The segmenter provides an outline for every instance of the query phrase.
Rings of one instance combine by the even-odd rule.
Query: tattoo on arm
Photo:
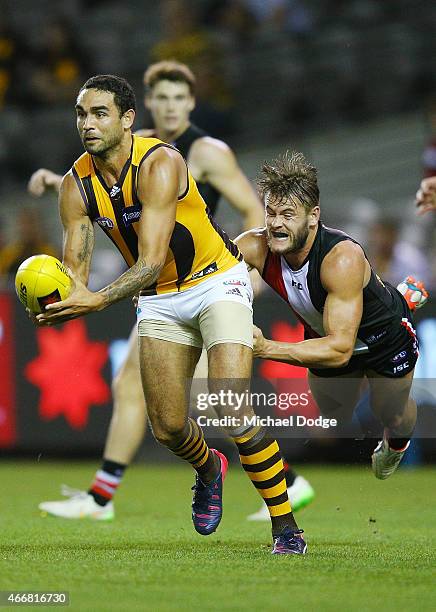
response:
[[[81,263],[85,262],[91,257],[92,251],[92,231],[87,224],[82,224],[80,229],[81,231],[81,246],[80,250],[78,254],[78,258]]]
[[[111,284],[100,290],[104,297],[104,306],[106,307],[127,297],[132,296],[140,290],[150,286],[157,280],[163,267],[162,263],[149,265],[144,260],[138,260],[132,267]]]

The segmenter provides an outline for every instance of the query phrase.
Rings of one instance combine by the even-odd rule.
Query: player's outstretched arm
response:
[[[210,137],[204,137],[194,142],[190,155],[190,166],[198,168],[201,180],[209,183],[226,198],[230,205],[241,214],[245,230],[264,226],[264,212],[263,207],[255,191],[247,178],[239,166],[233,152],[224,142]]]
[[[73,274],[79,281],[86,285],[88,283],[91,261],[94,245],[94,232],[93,225],[89,217],[84,203],[79,191],[75,179],[70,171],[63,178],[60,186],[59,201],[59,211],[61,220],[63,227],[63,263]]]
[[[363,291],[366,263],[362,249],[350,241],[344,241],[335,246],[324,260],[321,269],[321,281],[327,293],[323,316],[323,322],[325,337],[307,340],[297,343],[286,343],[265,339],[259,329],[255,327],[254,338],[254,354],[258,357],[280,361],[303,367],[336,368],[346,366],[353,353],[358,328],[361,320],[363,304]]]
[[[417,214],[420,215],[432,210],[436,210],[436,176],[424,179],[421,183],[420,187],[416,195]]]
[[[91,261],[94,244],[94,232],[92,224],[74,178],[71,171],[63,177],[60,188],[59,201],[59,210],[63,228],[63,263],[69,270],[72,281],[72,295],[80,291],[86,294],[91,294],[85,287],[88,281]],[[47,307],[45,312],[34,319],[38,325],[49,325],[62,322],[72,318],[64,307],[64,302],[57,302],[55,311],[51,313]]]
[[[47,189],[53,189],[57,193],[59,193],[63,177],[45,168],[40,168],[31,175],[27,187],[30,194],[36,197],[39,197],[44,194]]]

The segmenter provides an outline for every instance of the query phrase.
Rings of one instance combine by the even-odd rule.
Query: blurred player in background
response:
[[[238,165],[233,153],[225,143],[210,137],[207,133],[190,123],[189,116],[195,105],[195,77],[186,65],[175,62],[160,62],[149,67],[144,76],[144,82],[146,90],[145,103],[152,114],[155,130],[139,130],[137,134],[146,137],[156,137],[175,146],[185,158],[201,193],[212,215],[216,212],[219,198],[222,194],[236,211],[241,213],[245,230],[264,225],[264,210],[249,182]],[[146,421],[146,412],[139,371],[139,355],[135,326],[130,337],[128,355],[113,383],[114,407],[102,464],[88,492],[63,489],[70,498],[64,501],[43,502],[39,505],[41,509],[53,515],[68,518],[82,518],[86,517],[102,520],[112,519],[114,515],[113,497],[120,483],[126,468],[132,460],[144,437]],[[314,496],[313,489],[306,480],[287,466],[286,477],[289,497],[294,511],[310,503]],[[47,169],[39,169],[32,177],[28,185],[31,194],[39,196],[48,188],[59,189],[62,178]],[[207,378],[207,359],[204,351],[195,373],[197,378]],[[264,505],[260,514],[253,517],[269,520],[268,508]],[[253,285],[257,287],[260,281],[258,276]]]
[[[416,203],[418,210],[418,214],[423,214],[429,211],[436,210],[436,175],[425,179],[421,182],[420,187],[416,195]]]
[[[258,270],[266,281],[290,306],[304,325],[306,339],[295,344],[264,339],[260,329],[255,328],[254,352],[257,357],[279,361],[308,368],[310,388],[322,414],[343,423],[349,421],[359,398],[364,377],[368,379],[371,395],[371,408],[384,426],[384,436],[372,455],[372,466],[376,478],[385,479],[396,470],[410,443],[416,421],[416,405],[410,394],[414,368],[418,355],[418,344],[408,303],[395,288],[382,282],[372,269],[360,245],[343,232],[324,226],[320,221],[319,193],[316,169],[299,153],[288,154],[263,167],[259,185],[265,201],[266,215],[266,228],[252,230],[240,236],[236,241],[248,265]]]
[[[431,268],[429,260],[419,248],[402,236],[400,221],[392,215],[381,215],[369,226],[368,237],[365,247],[366,252],[374,268],[383,279],[395,286],[403,276],[405,269],[414,277],[427,284],[431,283]]]
[[[0,245],[0,277],[4,275],[13,279],[20,264],[29,257],[36,254],[43,253],[57,257],[58,251],[55,246],[51,243],[47,237],[47,233],[36,211],[30,208],[24,208],[18,212],[16,221],[13,241],[6,243],[2,248]]]
[[[432,95],[428,103],[427,112],[430,133],[430,137],[424,149],[422,157],[423,169],[423,178],[427,178],[436,176],[436,95]]]

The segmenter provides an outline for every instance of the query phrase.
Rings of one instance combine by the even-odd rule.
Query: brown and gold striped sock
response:
[[[217,475],[220,468],[220,459],[213,453],[211,453],[209,448],[205,441],[203,431],[197,423],[189,417],[185,430],[185,436],[182,443],[174,448],[169,449],[179,457],[189,462],[197,472],[201,480],[205,484],[209,484]]]
[[[299,529],[294,519],[288,497],[283,462],[276,440],[271,438],[265,429],[257,426],[252,428],[233,438],[238,448],[241,464],[252,482],[264,500],[270,513],[273,535],[280,533],[285,526],[295,529]]]

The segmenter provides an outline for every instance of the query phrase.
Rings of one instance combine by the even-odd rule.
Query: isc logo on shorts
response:
[[[396,374],[406,370],[409,368],[409,362],[408,360],[403,363],[396,366],[394,366],[393,371],[394,374]]]

